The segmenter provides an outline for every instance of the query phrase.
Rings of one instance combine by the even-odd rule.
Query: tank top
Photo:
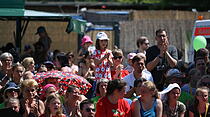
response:
[[[154,100],[152,108],[150,108],[150,109],[145,111],[143,108],[141,100],[141,98],[137,99],[139,100],[140,106],[140,111],[141,117],[156,117],[156,107],[157,103],[156,99]]]

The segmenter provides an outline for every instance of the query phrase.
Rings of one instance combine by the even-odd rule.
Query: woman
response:
[[[47,97],[45,107],[45,113],[39,117],[66,117],[62,112],[62,104],[60,98],[61,97],[57,94],[51,94],[51,95]]]
[[[126,82],[120,79],[116,79],[114,80],[108,82],[108,83],[106,96],[100,98],[96,106],[96,117],[111,117],[115,116],[126,117],[130,117],[130,106],[127,101],[123,99],[125,92]]]
[[[23,59],[25,60],[22,61],[22,65],[25,67],[26,71],[32,71],[30,72],[35,73],[35,62],[33,58],[31,57],[27,57]]]
[[[43,91],[40,97],[41,100],[44,101],[45,101],[47,97],[53,94],[56,94],[57,93],[57,89],[55,85],[53,84],[48,84],[43,87]]]
[[[108,79],[101,79],[97,81],[96,88],[96,96],[91,99],[91,102],[92,100],[95,106],[98,101],[99,99],[100,98],[106,95],[107,89],[106,91],[108,83]]]
[[[140,92],[141,96],[138,98],[133,100],[132,104],[131,105],[131,109],[132,117],[162,117],[162,104],[161,100],[160,100],[158,95],[158,91],[154,83],[150,81],[146,81],[144,82],[143,82],[140,88]]]
[[[25,71],[25,68],[23,67],[24,66],[19,63],[17,63],[13,65],[12,72],[13,73],[12,76],[12,81],[18,85],[20,85],[20,84],[23,80],[23,75]]]
[[[210,117],[210,107],[208,101],[209,92],[209,88],[205,87],[201,87],[196,89],[196,93],[194,102],[189,108],[189,117]]]
[[[0,60],[2,64],[0,74],[0,90],[1,88],[1,87],[5,86],[5,85],[9,80],[12,75],[12,70],[13,58],[12,54],[11,54],[7,52],[3,53],[0,55]]]
[[[20,101],[20,110],[23,117],[34,117],[34,116],[36,117],[42,115],[44,112],[44,108],[45,110],[44,104],[38,97],[37,93],[38,83],[33,79],[27,79],[23,81],[22,80],[21,86],[21,90],[23,97]]]
[[[169,84],[169,86],[161,92],[160,91],[161,98],[163,102],[163,117],[184,117],[186,109],[185,105],[182,102],[178,101],[178,99],[180,96],[181,90],[178,84],[176,83],[172,83],[174,84]]]

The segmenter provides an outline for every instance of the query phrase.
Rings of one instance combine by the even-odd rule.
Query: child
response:
[[[136,53],[129,53],[127,56],[128,61],[126,62],[128,63],[125,69],[124,67],[124,70],[126,70],[130,73],[133,72],[134,68],[133,70],[132,64],[132,60],[135,55],[136,57]]]
[[[111,50],[107,49],[108,43],[109,38],[108,37],[106,33],[104,32],[99,32],[98,34],[97,32],[96,39],[96,49],[93,54],[93,57],[96,68],[95,71],[95,79],[98,80],[102,78],[107,78],[105,79],[111,80],[112,78],[111,79],[111,74],[110,67],[113,65],[112,58],[113,57],[112,52]]]
[[[93,43],[93,42],[89,36],[85,35],[82,39],[82,43],[81,44],[82,48],[79,50],[78,57],[77,57],[80,63],[81,60],[82,62],[82,58],[83,60],[87,52],[88,53],[89,52],[88,49]]]
[[[123,54],[122,50],[117,48],[116,46],[115,48],[112,52],[113,56],[113,66],[111,68],[111,72],[112,80],[115,79],[121,79],[125,77],[125,76],[129,74],[130,73],[126,70],[123,70],[124,67],[122,63],[123,61]]]

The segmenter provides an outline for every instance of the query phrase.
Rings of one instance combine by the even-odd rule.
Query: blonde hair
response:
[[[33,58],[31,57],[27,57],[23,59],[22,64],[25,68],[27,71],[29,66],[30,65],[35,63]]]
[[[158,91],[154,83],[150,81],[146,81],[142,83],[142,87],[143,86],[149,89],[149,90],[155,92],[153,93],[154,95],[152,96],[159,99],[160,98],[158,92]]]
[[[37,88],[38,87],[38,83],[33,79],[25,79],[27,80],[23,80],[21,83],[21,91],[24,91],[25,88],[30,87],[36,87]]]
[[[48,96],[46,100],[45,109],[45,111],[46,117],[50,117],[51,112],[50,111],[49,105],[52,100],[59,99],[61,104],[61,101],[62,103],[60,96],[57,94],[52,94]],[[56,113],[56,117],[62,117],[62,107],[60,107],[60,108]]]

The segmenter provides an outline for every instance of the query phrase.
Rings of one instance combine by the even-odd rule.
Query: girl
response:
[[[178,84],[176,83],[172,83],[174,84],[169,84],[169,86],[161,92],[160,93],[163,103],[163,117],[184,117],[184,116],[186,109],[185,105],[182,102],[178,101],[179,96],[180,98],[181,90]]]
[[[85,35],[82,39],[82,45],[81,43],[82,48],[80,49],[78,55],[80,56],[77,57],[79,61],[79,62],[83,59],[85,58],[86,53],[90,52],[88,51],[88,47],[92,45],[93,43],[93,42],[89,36],[87,35]]]
[[[51,94],[51,95],[47,97],[45,106],[45,110],[44,114],[39,117],[66,117],[62,112],[62,104],[60,98],[61,97],[57,94]]]
[[[158,91],[154,83],[150,81],[147,81],[143,82],[140,88],[140,91],[141,97],[137,99],[134,99],[131,105],[131,109],[132,117],[162,117],[162,103],[158,96]]]
[[[205,87],[201,87],[196,89],[195,99],[193,105],[192,104],[189,108],[189,117],[209,117],[210,115],[210,109],[208,101],[208,95],[209,97],[208,91],[209,93],[209,88]]]
[[[123,54],[122,50],[117,48],[116,46],[115,48],[112,52],[113,56],[113,66],[111,68],[111,72],[112,80],[115,79],[121,79],[125,77],[125,76],[129,74],[130,73],[126,70],[123,70],[124,67],[122,63],[123,61]]]
[[[113,63],[112,60],[112,55],[113,57],[111,50],[109,50],[107,49],[108,43],[109,38],[108,37],[106,33],[104,32],[99,32],[96,36],[96,49],[93,54],[94,62],[96,66],[95,73],[95,79],[97,80],[103,78],[107,78],[105,79],[111,80],[111,74],[110,67],[111,67]]]

